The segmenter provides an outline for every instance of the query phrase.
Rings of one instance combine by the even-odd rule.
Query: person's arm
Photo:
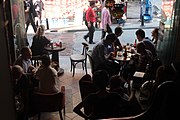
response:
[[[82,117],[86,119],[88,119],[88,116],[84,114],[86,113],[83,113],[81,109],[84,107],[85,101],[84,100],[81,102],[76,106],[75,107],[73,110],[75,113]]]
[[[96,94],[91,93],[91,94],[87,96],[83,101],[82,99],[82,103],[81,101],[77,106],[74,107],[73,111],[80,116],[86,119],[91,118],[89,117],[93,114],[86,115],[83,111],[82,113],[82,108],[86,106],[87,105],[91,104],[91,102],[95,100],[92,100],[97,98],[94,98],[94,95]]]

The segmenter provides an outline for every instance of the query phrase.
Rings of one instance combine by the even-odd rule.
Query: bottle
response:
[[[60,40],[59,44],[59,47],[62,47],[62,42]]]
[[[137,44],[137,39],[135,39],[134,43],[133,47],[134,46],[135,49]]]
[[[125,46],[124,50],[125,48],[125,50],[123,55],[125,59],[127,56],[127,47]]]
[[[53,43],[50,43],[51,49],[54,49]]]

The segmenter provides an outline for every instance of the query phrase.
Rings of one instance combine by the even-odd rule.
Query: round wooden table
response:
[[[45,46],[44,49],[52,53],[52,61],[54,61],[58,63],[60,66],[59,61],[59,51],[62,51],[66,49],[63,45],[62,47],[57,46],[53,46],[53,48],[50,46]],[[64,69],[60,67],[59,66],[58,76],[62,75],[64,73]]]

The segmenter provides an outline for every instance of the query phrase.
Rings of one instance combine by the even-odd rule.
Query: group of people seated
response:
[[[156,47],[158,38],[157,37],[157,27],[152,32],[152,40],[145,36],[145,30],[139,29],[135,32],[138,42],[135,47],[135,51],[129,51],[134,53],[133,54],[128,62],[121,70],[120,68],[122,64],[117,63],[114,57],[114,51],[120,51],[125,48],[121,44],[118,38],[122,33],[122,28],[118,26],[115,29],[115,33],[110,33],[104,38],[93,46],[92,52],[92,56],[94,68],[92,75],[92,79],[90,75],[86,75],[81,78],[79,82],[80,92],[88,94],[85,96],[83,93],[82,101],[78,105],[74,107],[73,111],[80,116],[86,119],[103,119],[115,117],[115,118],[120,117],[136,115],[141,112],[147,110],[150,105],[152,104],[155,93],[158,88],[160,84],[166,81],[174,81],[179,84],[178,80],[180,64],[178,63],[173,63],[170,65],[164,65],[158,58]],[[144,77],[141,82],[138,88],[135,86],[134,75],[136,71],[145,73],[149,77]],[[84,108],[84,112],[80,109]],[[87,89],[81,89],[85,87]],[[122,69],[121,74],[119,73]],[[84,81],[86,82],[84,85]]]
[[[156,76],[154,80],[148,80],[144,81],[140,87],[138,89],[133,86],[133,80],[131,80],[128,87],[126,87],[126,83],[122,78],[120,75],[114,75],[110,77],[107,71],[103,70],[98,70],[93,73],[91,77],[88,73],[88,75],[85,75],[80,79],[79,84],[82,101],[74,107],[73,111],[80,116],[86,119],[100,119],[115,118],[131,116],[137,115],[147,110],[153,103],[156,93],[157,90],[160,85],[167,81],[172,81],[176,84],[179,85],[179,73],[180,63],[175,62],[170,65],[159,64],[159,66],[156,71]],[[83,96],[82,98],[82,94],[83,92]],[[172,98],[168,98],[166,99],[170,99]],[[81,109],[84,108],[83,110]]]
[[[134,95],[130,97],[126,94],[126,90],[122,87],[123,83],[119,75],[117,75],[110,77],[107,71],[103,70],[96,70],[98,71],[94,72],[92,76],[88,85],[92,88],[88,87],[94,92],[92,92],[86,95],[78,105],[74,107],[73,111],[82,117],[86,119],[101,119],[124,116],[128,116],[137,114],[142,112],[140,105],[137,104],[137,100]],[[89,79],[89,75],[85,75],[79,82],[83,83],[88,81],[85,79]],[[82,110],[83,107],[85,111],[85,114]],[[85,87],[87,88],[83,90],[87,90],[88,86]]]
[[[28,117],[31,111],[30,110],[32,97],[34,92],[37,92],[51,94],[59,92],[58,77],[58,71],[56,67],[51,60],[49,54],[44,48],[46,46],[52,41],[50,40],[44,36],[44,33],[45,29],[43,25],[39,25],[37,30],[33,38],[32,46],[31,47],[27,46],[25,46],[21,48],[21,52],[17,59],[16,59],[11,67],[13,81],[12,81],[14,88],[14,94],[15,98],[19,97],[20,100],[21,98],[23,109],[22,107],[21,111],[17,113],[19,114],[17,119],[22,120],[28,120]],[[33,56],[40,56],[39,59],[41,62],[40,66],[34,66],[32,59]]]

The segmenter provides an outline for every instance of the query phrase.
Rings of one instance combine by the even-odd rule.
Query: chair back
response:
[[[87,55],[89,59],[91,70],[92,75],[94,71],[94,66],[92,56],[92,50],[88,50],[87,53]]]
[[[33,94],[33,103],[32,101],[33,107],[33,112],[38,113],[40,117],[40,113],[43,112],[54,112],[59,111],[60,117],[61,120],[63,119],[62,116],[62,112],[60,111],[64,110],[64,115],[65,113],[65,95],[64,88],[62,85],[61,90],[61,92],[51,94],[39,93],[37,92]]]
[[[82,41],[83,48],[82,55],[86,56],[85,57],[86,60],[87,58],[87,52],[89,49],[89,45],[83,42]]]
[[[32,65],[35,67],[36,67],[40,66],[41,56],[42,55],[35,55],[37,56],[32,56],[31,61]]]
[[[86,96],[87,96],[91,93],[94,93],[98,91],[98,90],[94,85],[92,81],[91,76],[88,74],[84,75],[79,81],[79,86],[81,98],[82,102],[84,100]],[[90,110],[91,106],[85,105],[84,108],[84,112],[87,116],[88,115],[90,114],[92,110],[91,109]]]

